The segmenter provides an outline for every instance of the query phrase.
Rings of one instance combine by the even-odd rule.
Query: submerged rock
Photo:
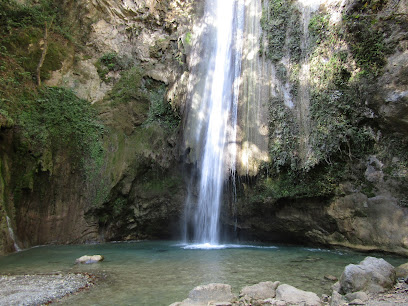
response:
[[[340,279],[340,288],[339,292],[343,294],[351,293],[361,291],[372,293],[376,293],[383,292],[392,287],[395,283],[396,279],[394,267],[383,259],[380,259],[372,257],[366,257],[359,265],[349,264],[345,269]]]
[[[76,259],[75,263],[78,264],[89,264],[99,262],[104,260],[104,256],[100,255],[85,255],[81,257]]]

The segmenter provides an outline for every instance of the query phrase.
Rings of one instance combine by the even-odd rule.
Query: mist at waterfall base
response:
[[[336,251],[279,245],[227,245],[222,248],[209,250],[201,249],[191,249],[177,242],[167,241],[147,242],[126,242],[88,245],[46,246],[29,249],[0,258],[0,274],[69,273],[87,272],[97,276],[97,285],[76,295],[72,295],[63,299],[61,303],[67,305],[149,305],[167,305],[187,298],[189,291],[197,286],[210,283],[226,283],[231,285],[234,293],[238,294],[242,287],[265,281],[280,281],[308,291],[312,291],[318,294],[330,294],[333,282],[324,279],[325,274],[339,277],[347,264],[359,262],[368,255],[347,251]],[[74,264],[75,259],[85,254],[100,254],[105,256],[105,260],[99,263],[87,265]],[[379,255],[395,266],[404,263],[404,259],[396,257],[388,257],[383,255]]]

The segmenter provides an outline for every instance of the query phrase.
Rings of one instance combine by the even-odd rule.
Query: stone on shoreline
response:
[[[286,284],[282,284],[277,288],[276,293],[276,299],[284,301],[290,305],[298,305],[317,306],[322,304],[320,299],[316,293],[304,291],[296,288],[292,286]]]
[[[396,277],[398,278],[402,278],[407,279],[408,277],[408,263],[406,263],[401,265],[396,268]]]
[[[89,264],[99,262],[104,260],[104,257],[101,255],[85,255],[81,257],[76,259],[75,263],[78,264]]]
[[[377,293],[386,291],[388,289],[392,288],[396,281],[395,271],[394,267],[383,259],[380,259],[372,257],[367,257],[357,265],[351,264],[346,267],[340,278],[340,288],[339,293],[344,294],[362,291],[372,293]]]
[[[274,298],[276,295],[276,288],[279,286],[280,282],[278,281],[274,282],[268,281],[266,282],[261,282],[257,284],[250,286],[246,286],[242,289],[240,293],[240,297],[246,296],[247,297],[253,299],[257,299],[262,300],[270,298]]]

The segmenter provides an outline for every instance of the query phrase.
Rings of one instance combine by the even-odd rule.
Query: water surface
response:
[[[190,290],[196,286],[214,282],[230,284],[236,294],[244,285],[250,285],[263,281],[280,281],[308,291],[313,291],[319,294],[330,294],[332,282],[324,279],[325,274],[339,277],[347,264],[359,262],[368,255],[347,251],[338,251],[279,245],[226,245],[214,249],[194,246],[188,246],[169,241],[109,243],[92,245],[48,246],[34,248],[0,258],[0,273],[14,274],[68,272],[87,272],[101,275],[101,280],[91,290],[69,297],[62,302],[67,305],[126,305],[167,305],[186,298]],[[83,255],[92,255],[100,254],[105,256],[105,262],[89,265],[74,265],[75,259]],[[395,257],[386,257],[379,255],[394,265],[405,263],[406,259]]]

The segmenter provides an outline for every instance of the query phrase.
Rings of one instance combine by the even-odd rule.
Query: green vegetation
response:
[[[111,103],[112,106],[117,106],[120,104],[125,104],[132,103],[132,108],[141,116],[145,115],[144,125],[145,127],[153,123],[158,123],[165,128],[175,129],[179,126],[180,118],[176,110],[172,109],[171,105],[166,100],[166,96],[167,88],[164,83],[152,79],[144,76],[144,71],[140,68],[136,66],[128,70],[122,72],[120,80],[116,83],[111,91],[108,95],[108,99]]]
[[[111,101],[111,105],[117,105],[123,103],[127,103],[134,100],[142,101],[140,102],[146,101],[145,93],[143,89],[143,71],[138,67],[133,67],[126,71],[122,72],[121,78],[119,80],[114,86],[112,90],[108,93],[108,100]]]
[[[290,9],[289,2],[282,0],[270,0],[269,3],[269,11],[264,10],[262,16],[261,21],[261,25],[263,29],[267,34],[268,46],[267,54],[269,58],[273,61],[279,61],[283,57],[284,53],[284,48],[286,35],[287,25],[290,15]]]
[[[85,183],[93,186],[103,164],[105,153],[102,145],[103,125],[97,121],[97,114],[90,102],[77,98],[73,92],[62,88],[52,87],[37,87],[35,82],[36,71],[42,52],[45,26],[48,26],[48,47],[46,57],[41,69],[41,78],[46,79],[51,76],[51,72],[60,69],[64,60],[74,54],[75,47],[71,30],[66,23],[66,19],[60,2],[48,0],[28,1],[24,5],[12,0],[5,0],[0,2],[0,122],[1,128],[14,126],[13,146],[15,151],[12,156],[13,164],[10,175],[11,179],[7,184],[14,194],[14,202],[17,206],[25,189],[33,191],[36,185],[39,196],[44,196],[46,187],[49,183],[49,177],[54,174],[55,167],[61,163],[61,158],[67,159],[72,171],[77,171],[83,178]],[[95,186],[94,194],[99,193]]]
[[[166,87],[163,85],[158,86],[154,90],[150,90],[149,95],[150,105],[147,119],[145,124],[149,124],[155,122],[157,122],[164,127],[172,130],[176,129],[179,125],[181,119],[175,110],[173,110],[171,106],[165,99],[166,91]]]
[[[3,91],[8,91],[9,87],[15,87],[21,84],[23,79],[29,79],[35,77],[35,72],[41,56],[44,32],[47,23],[50,28],[49,33],[47,55],[41,69],[41,74],[42,78],[46,79],[50,77],[50,72],[61,68],[63,60],[67,57],[68,53],[73,50],[72,37],[64,33],[70,33],[63,21],[63,12],[58,1],[43,0],[23,5],[11,0],[5,0],[0,3],[0,35],[2,38],[0,41],[0,56],[3,63],[0,73],[3,80],[7,84],[2,86]],[[15,71],[14,76],[9,70]]]
[[[99,76],[104,82],[108,82],[112,79],[106,77],[109,72],[114,71],[112,72],[122,71],[128,69],[133,66],[132,65],[131,61],[129,58],[120,56],[115,52],[105,53],[96,63],[95,65]]]
[[[267,11],[264,9],[262,13],[261,24],[262,29],[266,32],[266,37],[268,44],[268,50],[263,50],[261,43],[261,53],[266,52],[267,57],[273,61],[276,62],[280,61],[284,55],[286,47],[288,50],[292,61],[296,63],[299,62],[302,51],[300,45],[300,40],[302,33],[300,23],[300,13],[290,1],[282,0],[269,0],[269,10]]]
[[[269,149],[272,165],[278,173],[282,167],[288,167],[294,170],[298,168],[299,158],[297,155],[298,145],[298,131],[294,122],[292,114],[288,108],[284,105],[282,101],[276,99],[272,101],[270,109],[270,124],[269,128],[271,132],[270,139]]]
[[[378,76],[386,63],[385,55],[390,53],[392,49],[391,46],[387,46],[384,41],[384,37],[383,32],[378,29],[377,26],[378,21],[372,16],[361,16],[357,14],[354,14],[349,16],[345,16],[344,20],[347,30],[345,38],[350,46],[352,55],[357,64],[361,68],[364,73],[371,74],[374,76]]]
[[[338,182],[347,174],[346,165],[339,163],[335,163],[331,165],[320,165],[307,172],[299,170],[288,169],[282,168],[280,172],[276,172],[271,169],[263,168],[262,171],[270,174],[265,179],[260,182],[259,191],[268,197],[271,197],[276,199],[283,198],[289,198],[293,199],[300,198],[325,197],[331,197],[337,192]]]
[[[191,32],[187,32],[184,37],[184,42],[187,46],[191,46],[192,42],[192,34]]]
[[[89,102],[78,98],[70,91],[60,88],[46,87],[39,92],[36,101],[24,101],[25,106],[18,119],[18,123],[21,127],[24,140],[31,150],[43,150],[43,148],[54,150],[68,146],[71,147],[73,157],[79,158],[83,156],[89,156],[90,160],[100,166],[102,162],[103,149],[100,141],[104,131],[104,127],[96,120],[97,114]],[[80,160],[84,168],[86,165],[85,160]]]
[[[314,13],[308,26],[310,37],[308,50],[302,50],[299,41],[302,35],[299,12],[293,7],[290,1],[270,0],[269,11],[264,11],[261,23],[266,34],[268,50],[262,50],[275,64],[277,77],[283,85],[289,82],[290,98],[299,106],[299,77],[302,57],[307,57],[310,68],[310,73],[313,77],[308,85],[309,94],[308,118],[298,120],[308,120],[308,135],[301,135],[300,123],[294,115],[298,110],[292,110],[284,105],[283,99],[275,98],[270,102],[270,164],[264,165],[269,178],[262,180],[261,194],[274,198],[291,198],[333,196],[336,192],[336,183],[345,179],[353,166],[368,155],[379,151],[376,142],[376,128],[367,117],[369,110],[366,104],[369,94],[372,90],[371,85],[382,72],[387,54],[393,50],[394,45],[386,44],[384,38],[389,26],[382,20],[376,19],[375,13],[384,5],[383,1],[363,1],[344,17],[341,26],[330,23],[330,16],[323,12]],[[369,196],[375,195],[376,187],[355,173],[351,176],[357,178],[362,191]],[[280,61],[287,51],[290,56],[289,64],[284,64]],[[388,173],[401,173],[403,168],[398,167],[398,171],[387,167]],[[307,149],[307,154],[300,156],[300,152]],[[302,144],[303,138],[307,136],[307,144]]]

